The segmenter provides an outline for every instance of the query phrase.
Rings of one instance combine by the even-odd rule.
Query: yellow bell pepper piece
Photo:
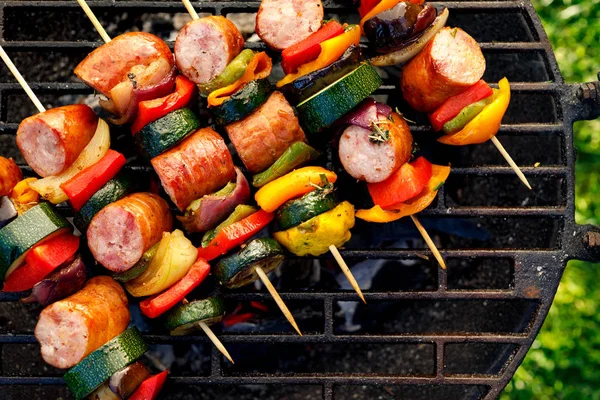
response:
[[[362,31],[363,29],[364,23],[370,19],[371,19],[382,12],[392,8],[396,6],[402,0],[382,0],[372,9],[360,20],[360,27]],[[410,1],[413,2],[415,1]]]
[[[509,105],[511,95],[509,81],[504,77],[499,83],[499,92],[495,99],[488,105],[472,120],[460,131],[454,134],[440,137],[437,141],[445,144],[458,146],[462,145],[477,144],[484,143],[496,135],[500,128],[502,119]]]
[[[334,183],[337,179],[337,175],[333,172],[320,167],[309,166],[295,170],[267,184],[257,191],[255,195],[255,199],[258,205],[266,212],[272,212],[288,200],[299,197],[314,190],[316,185],[322,185],[322,176],[325,176],[329,183]]]
[[[450,167],[446,166],[432,165],[432,176],[424,190],[416,197],[404,203],[401,203],[385,210],[377,205],[369,210],[357,210],[356,217],[369,222],[384,223],[395,221],[404,217],[416,214],[429,206],[433,201],[437,195],[439,188],[446,180],[450,173]]]
[[[325,41],[320,44],[321,48],[321,52],[317,59],[302,65],[298,69],[296,73],[286,75],[283,79],[277,82],[276,86],[281,87],[295,80],[300,77],[326,67],[338,60],[351,45],[359,45],[361,35],[359,26],[351,26],[347,32]]]
[[[331,244],[339,248],[348,241],[351,237],[350,229],[354,226],[355,221],[354,214],[354,207],[351,203],[344,201],[331,210],[312,218],[297,226],[284,231],[274,233],[273,236],[276,240],[294,254],[298,256],[312,255],[317,256],[327,253]]]
[[[39,203],[40,195],[29,186],[29,184],[38,180],[37,178],[28,178],[18,182],[12,190],[10,195],[10,199],[13,203],[17,211],[18,215],[22,215],[25,212]]]

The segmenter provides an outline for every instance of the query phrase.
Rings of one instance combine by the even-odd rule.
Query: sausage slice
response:
[[[91,108],[85,105],[79,104],[55,108],[29,117],[23,120],[18,128],[16,142],[28,165],[39,175],[43,177],[57,175],[70,167],[94,135],[98,122],[98,118]]]
[[[402,117],[394,116],[394,123],[380,124],[382,131],[390,133],[386,141],[378,141],[370,137],[374,135],[373,131],[356,125],[352,125],[345,129],[340,138],[338,151],[340,160],[347,173],[357,179],[371,183],[384,181],[401,167],[405,163],[409,160],[412,150],[412,137],[409,127]],[[380,121],[390,121],[380,115]]]
[[[100,276],[90,279],[84,287],[78,292],[69,297],[54,303],[42,311],[35,329],[35,336],[41,346],[41,353],[44,360],[49,364],[55,367],[64,369],[73,367],[89,354],[124,331],[127,327],[130,320],[127,297],[121,286],[111,278],[106,276]]]
[[[115,272],[125,271],[134,266],[148,249],[160,241],[163,232],[171,232],[173,221],[167,202],[158,196],[150,193],[135,193],[105,207],[92,219],[87,232],[88,245],[95,259],[106,268]]]
[[[324,9],[321,0],[262,0],[256,19],[256,33],[270,48],[281,51],[303,40],[318,30],[322,26],[324,15]]]
[[[188,22],[177,36],[174,49],[178,68],[182,74],[197,84],[203,84],[209,82],[223,72],[226,67],[240,52],[244,45],[244,39],[235,25],[223,16],[209,16]]]
[[[163,188],[178,208],[183,211],[192,201],[218,190],[234,179],[236,175],[231,155],[224,141],[219,134],[210,128],[203,128],[188,137],[178,145],[151,160],[153,166],[160,179]]]
[[[292,108],[281,92],[274,92],[264,104],[247,117],[242,120],[226,126],[226,130],[231,141],[235,147],[239,156],[248,170],[253,173],[265,170],[274,163],[293,142],[306,141],[306,137]]]
[[[438,108],[446,99],[462,92],[479,81],[485,72],[486,62],[481,50],[474,38],[459,28],[445,27],[425,46],[423,50],[404,67],[401,80],[401,89],[406,101],[417,111],[431,112]]]

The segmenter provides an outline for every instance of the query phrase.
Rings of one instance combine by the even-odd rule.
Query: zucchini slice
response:
[[[218,125],[224,126],[243,119],[254,111],[267,101],[271,90],[271,86],[268,79],[253,80],[247,84],[240,90],[234,94],[222,104],[219,106],[212,108],[215,121]]]
[[[383,84],[382,80],[375,69],[367,62],[363,62],[354,70],[319,92],[300,103],[297,107],[299,118],[301,122],[308,132],[315,134],[329,127],[336,121],[354,108],[363,100],[369,96]]]
[[[174,111],[159,119],[147,125],[138,132],[135,137],[136,142],[143,153],[151,159],[163,153],[200,127],[200,122],[191,110],[187,108],[183,108]]]
[[[315,190],[305,195],[300,198],[291,200],[285,203],[277,210],[276,215],[277,221],[281,230],[286,230],[296,226],[336,207],[339,203],[335,195],[333,185],[329,184],[323,188]]]
[[[259,278],[255,271],[255,267],[259,266],[263,269],[265,273],[269,273],[278,267],[284,259],[284,251],[280,244],[275,240],[271,238],[261,238],[250,241],[241,251],[228,257],[221,259],[214,269],[213,273],[221,285],[232,289],[244,286]]]
[[[148,346],[142,337],[140,331],[135,327],[130,327],[122,333],[111,340],[90,354],[67,372],[64,376],[65,381],[77,400],[81,400],[92,392],[108,379],[116,372],[122,369],[135,361],[140,357],[148,350]]]
[[[42,202],[24,213],[5,226],[0,231],[0,283],[13,271],[23,263],[23,260],[27,252],[38,243],[44,239],[62,233],[68,229],[72,231],[72,225],[47,202]]]
[[[101,209],[125,196],[134,190],[137,185],[134,174],[127,171],[122,171],[117,176],[106,183],[102,188],[92,195],[92,196],[74,216],[74,223],[78,230],[84,233],[87,229],[92,219]]]
[[[154,245],[143,254],[141,258],[133,267],[128,270],[118,273],[113,274],[112,277],[117,281],[124,283],[134,279],[141,275],[150,265],[156,254],[159,246],[160,241]]]
[[[180,305],[173,309],[166,315],[165,326],[169,330],[171,335],[176,336],[180,336],[187,335],[197,329],[200,322],[210,325],[220,322],[225,314],[225,307],[222,299],[214,297],[202,300],[198,300]]]

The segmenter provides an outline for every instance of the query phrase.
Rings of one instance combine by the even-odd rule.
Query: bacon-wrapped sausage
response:
[[[35,336],[41,346],[41,355],[47,363],[58,368],[69,368],[75,365],[92,352],[125,330],[129,324],[130,318],[127,298],[121,286],[111,278],[106,276],[101,276],[90,279],[80,291],[67,298],[54,303],[42,311],[35,329]]]
[[[306,142],[306,137],[292,108],[283,95],[279,92],[274,92],[264,104],[247,117],[242,120],[226,126],[226,130],[231,141],[235,147],[239,156],[248,170],[252,172],[260,172],[268,168],[292,143],[300,141]]]
[[[182,74],[195,83],[202,84],[209,82],[225,70],[226,66],[239,54],[244,45],[244,39],[235,25],[223,16],[209,16],[188,22],[180,32],[177,37],[174,48],[178,68]]]
[[[223,139],[212,128],[203,128],[188,137],[178,145],[151,160],[154,169],[158,175],[164,189],[178,208],[183,211],[192,201],[220,189],[236,176],[231,155]]]
[[[171,232],[173,221],[167,202],[158,196],[150,193],[136,193],[125,197],[103,208],[92,220],[87,231],[88,245],[95,259],[106,268],[112,271],[119,272],[125,271],[134,266],[148,249],[160,241],[163,232]]]
[[[256,19],[256,32],[261,39],[271,48],[277,50],[283,50],[303,40],[318,30],[322,26],[324,15],[324,9],[321,0],[262,0]]]
[[[79,104],[54,108],[27,118],[22,121],[18,128],[16,142],[28,165],[39,175],[43,177],[57,175],[67,169],[78,157],[81,152],[90,141],[94,134],[98,123],[98,118],[91,108],[85,105]]]
[[[423,50],[404,67],[401,80],[401,90],[406,101],[416,110],[426,112],[434,111],[448,98],[462,92],[479,81],[485,72],[486,62],[478,43],[468,34],[459,28],[445,27],[425,46]]]

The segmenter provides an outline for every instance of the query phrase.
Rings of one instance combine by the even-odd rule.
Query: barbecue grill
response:
[[[432,207],[421,214],[423,223],[433,235],[448,263],[448,271],[441,270],[408,220],[377,227],[357,222],[352,239],[342,252],[365,290],[367,305],[359,304],[350,288],[337,283],[331,259],[291,259],[274,280],[305,334],[297,337],[276,309],[229,328],[215,328],[237,363],[231,366],[204,336],[166,337],[159,324],[134,318],[152,345],[149,362],[170,366],[170,377],[162,399],[236,398],[241,399],[492,399],[498,396],[524,358],[546,317],[568,259],[600,261],[600,229],[574,223],[574,173],[573,122],[600,116],[600,83],[565,84],[548,40],[532,5],[527,1],[440,1],[432,4],[450,8],[449,25],[463,28],[480,42],[488,64],[485,80],[492,83],[507,75],[514,95],[498,137],[535,187],[531,192],[525,189],[491,144],[453,148],[435,143],[424,118],[408,111],[396,89],[398,70],[387,68],[377,98],[400,108],[411,121],[416,140],[435,164],[453,163],[452,174]],[[101,40],[75,1],[12,1],[0,3],[1,43],[44,103],[53,107],[85,99],[92,104],[91,89],[75,79],[72,70]],[[0,297],[0,397],[11,399],[71,398],[58,370],[43,364],[32,332],[38,315],[19,303],[16,296],[2,293]],[[112,1],[89,2],[111,36],[130,30],[146,30],[172,41],[186,19],[184,6],[178,1]],[[13,142],[19,120],[36,112],[4,66],[0,72],[0,154],[14,157],[29,172]],[[258,301],[271,306],[268,293],[261,287],[222,292],[213,282],[206,282],[197,293],[223,295],[231,310],[241,302]],[[198,12],[226,15],[239,21],[258,10],[259,2],[227,1],[195,3]],[[342,1],[324,1],[327,13],[348,21],[357,21],[354,9]],[[129,135],[115,129],[113,142],[119,150],[133,155]],[[149,168],[133,159],[127,168],[150,172]],[[250,40],[249,47],[263,49],[264,44]],[[347,193],[360,205],[360,194]]]

